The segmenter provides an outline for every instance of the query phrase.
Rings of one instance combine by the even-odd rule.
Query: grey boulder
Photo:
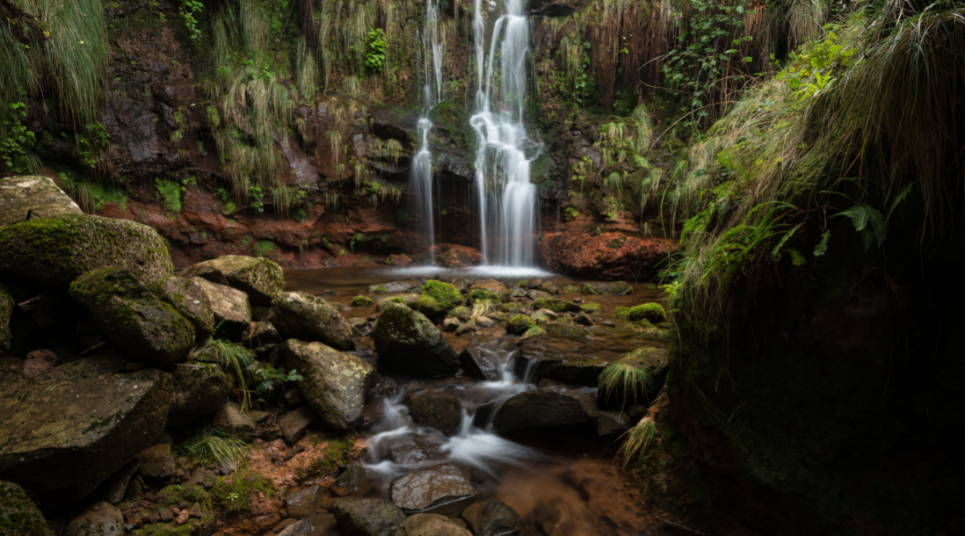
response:
[[[562,392],[550,386],[524,392],[514,396],[508,400],[497,410],[493,420],[493,426],[497,431],[507,432],[528,429],[552,427],[587,425],[596,417],[596,395],[589,393],[572,393]]]
[[[285,283],[283,272],[280,266],[269,259],[232,255],[228,255],[193,265],[184,272],[185,277],[201,277],[220,284],[230,286],[246,293],[249,297],[252,304],[259,306],[270,306],[274,298],[283,290]]]
[[[391,482],[390,495],[393,503],[407,513],[435,513],[443,515],[458,515],[473,502],[477,494],[475,489],[458,468],[451,464],[443,464],[400,476]]]
[[[366,499],[344,498],[336,501],[333,510],[335,517],[344,536],[392,536],[394,530],[405,521],[406,515],[395,504],[379,499]]]
[[[302,377],[298,384],[307,404],[319,415],[326,424],[338,430],[348,430],[361,424],[365,396],[376,375],[375,368],[360,358],[336,350],[318,342],[308,343],[291,339],[285,342],[285,357],[287,366],[296,370]]]
[[[298,292],[290,292],[281,294],[273,300],[268,319],[284,337],[306,341],[319,341],[337,350],[345,351],[354,349],[353,334],[352,327],[329,302],[306,293]]]
[[[51,178],[42,176],[14,176],[0,180],[0,228],[31,218],[58,218],[71,215],[79,215],[83,213],[79,206],[55,184]]]

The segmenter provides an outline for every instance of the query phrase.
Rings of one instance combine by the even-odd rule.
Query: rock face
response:
[[[303,378],[299,383],[299,387],[308,405],[330,426],[338,430],[348,430],[359,425],[362,420],[362,413],[366,393],[376,374],[374,367],[358,357],[340,352],[320,343],[307,343],[291,339],[285,343],[286,364],[300,373]]]
[[[28,493],[46,507],[55,507],[84,497],[139,452],[151,445],[165,427],[171,393],[170,375],[157,370],[145,369],[132,373],[117,373],[124,362],[116,358],[86,358],[63,365],[31,381],[0,393],[0,437],[5,438],[0,450],[0,478],[20,483]]]
[[[125,534],[123,514],[119,509],[106,502],[98,502],[70,521],[64,529],[63,536],[121,536]]]
[[[564,426],[585,425],[590,423],[596,414],[595,394],[576,394],[564,393],[552,388],[540,388],[516,395],[505,402],[497,411],[493,420],[493,425],[496,430],[505,432],[537,428]]]
[[[441,515],[431,514],[416,514],[407,519],[399,528],[396,532],[394,536],[472,536],[472,533],[456,524],[450,519]]]
[[[459,398],[452,393],[429,391],[414,395],[411,404],[411,411],[414,421],[421,425],[436,429],[446,435],[451,435],[458,430],[462,416],[462,406]]]
[[[59,219],[39,219],[17,223],[0,230],[0,277],[6,278],[8,282],[43,288],[47,291],[60,292],[66,291],[71,282],[89,271],[108,266],[126,268],[134,277],[148,285],[156,285],[174,272],[165,241],[154,229],[134,222],[86,215],[72,215]]]
[[[382,365],[388,368],[415,375],[432,376],[449,376],[455,374],[459,368],[456,352],[438,329],[423,315],[401,304],[390,304],[380,314],[373,329],[373,338]]]
[[[194,265],[185,271],[184,277],[192,277],[197,276],[244,291],[249,297],[251,304],[259,306],[270,306],[273,300],[283,289],[285,284],[283,272],[280,266],[267,259],[233,255],[229,255]]]
[[[232,389],[230,378],[222,371],[220,366],[212,363],[190,362],[175,366],[172,371],[172,394],[167,426],[172,429],[189,425],[215,412],[227,401]]]
[[[462,518],[466,520],[475,536],[500,536],[518,533],[519,515],[511,508],[500,501],[488,501],[474,504],[466,509],[462,514]]]
[[[15,302],[13,298],[9,293],[1,281],[0,284],[0,356],[9,349],[12,342],[12,334],[10,330],[9,324]]]
[[[41,512],[26,495],[21,487],[14,483],[0,481],[0,534],[7,536],[53,536]]]
[[[183,360],[195,339],[195,332],[191,324],[170,305],[161,301],[142,283],[133,277],[128,270],[116,268],[101,268],[88,273],[76,280],[70,287],[71,296],[84,305],[104,332],[117,347],[134,359],[152,366],[163,367]]]
[[[30,218],[59,218],[71,215],[81,215],[82,211],[74,201],[55,185],[54,181],[48,177],[38,176],[20,176],[0,179],[0,229],[14,223],[27,220],[30,213]]]
[[[393,480],[390,493],[392,502],[408,513],[435,513],[443,515],[457,515],[474,501],[476,490],[455,465],[443,464],[407,474]]]
[[[648,280],[656,275],[658,265],[665,260],[677,247],[676,241],[660,239],[641,239],[614,232],[601,234],[597,236],[581,233],[548,233],[538,243],[537,251],[540,263],[550,271],[592,280]]]
[[[345,351],[354,349],[352,338],[352,327],[331,304],[324,300],[302,292],[281,293],[273,300],[268,319],[284,337],[307,341],[318,341],[337,350]]]
[[[336,502],[332,511],[344,536],[391,536],[395,528],[402,524],[406,519],[406,515],[396,505],[380,499],[341,499]]]
[[[173,276],[163,280],[156,290],[158,296],[168,303],[172,305],[177,312],[190,321],[194,328],[198,339],[202,339],[213,333],[216,324],[215,315],[208,296],[204,291],[204,287],[198,279]]]

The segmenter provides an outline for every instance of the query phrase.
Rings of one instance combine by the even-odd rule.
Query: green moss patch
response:
[[[271,480],[251,471],[240,471],[235,474],[217,479],[210,492],[211,499],[215,508],[219,511],[229,515],[244,515],[250,513],[253,493],[259,491],[269,498],[276,496],[276,488]]]

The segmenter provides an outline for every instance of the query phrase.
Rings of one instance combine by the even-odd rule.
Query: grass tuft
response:
[[[202,430],[200,434],[190,439],[181,445],[188,453],[205,463],[216,464],[228,464],[233,470],[237,470],[247,455],[249,446],[242,440],[216,427],[209,427]]]
[[[601,394],[606,402],[620,401],[621,409],[637,400],[647,398],[655,389],[654,381],[651,375],[645,371],[626,363],[618,362],[609,365],[601,373],[598,379],[598,385]]]
[[[656,431],[656,423],[649,416],[642,419],[624,435],[628,435],[627,439],[621,447],[619,453],[623,459],[622,470],[626,470],[631,461],[646,453],[655,437]]]

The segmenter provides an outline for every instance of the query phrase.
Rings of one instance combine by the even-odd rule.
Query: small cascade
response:
[[[438,0],[427,0],[426,5],[425,23],[421,36],[423,47],[424,71],[423,75],[425,82],[422,93],[421,113],[417,125],[420,142],[420,146],[413,159],[410,175],[411,195],[415,215],[422,223],[419,231],[428,236],[427,250],[431,251],[435,239],[433,184],[433,157],[429,143],[429,134],[433,127],[429,117],[433,108],[440,102],[442,93],[442,64],[443,46],[441,34]]]
[[[489,263],[516,266],[532,266],[534,262],[534,235],[536,231],[536,190],[530,179],[530,163],[538,155],[539,145],[530,140],[523,123],[526,86],[526,64],[530,38],[528,15],[524,8],[524,0],[502,0],[502,14],[495,22],[488,54],[486,52],[481,0],[475,0],[473,25],[478,84],[475,102],[475,113],[469,122],[477,134],[478,149],[475,162],[481,230],[482,251]],[[493,88],[494,78],[498,81],[498,88]]]

